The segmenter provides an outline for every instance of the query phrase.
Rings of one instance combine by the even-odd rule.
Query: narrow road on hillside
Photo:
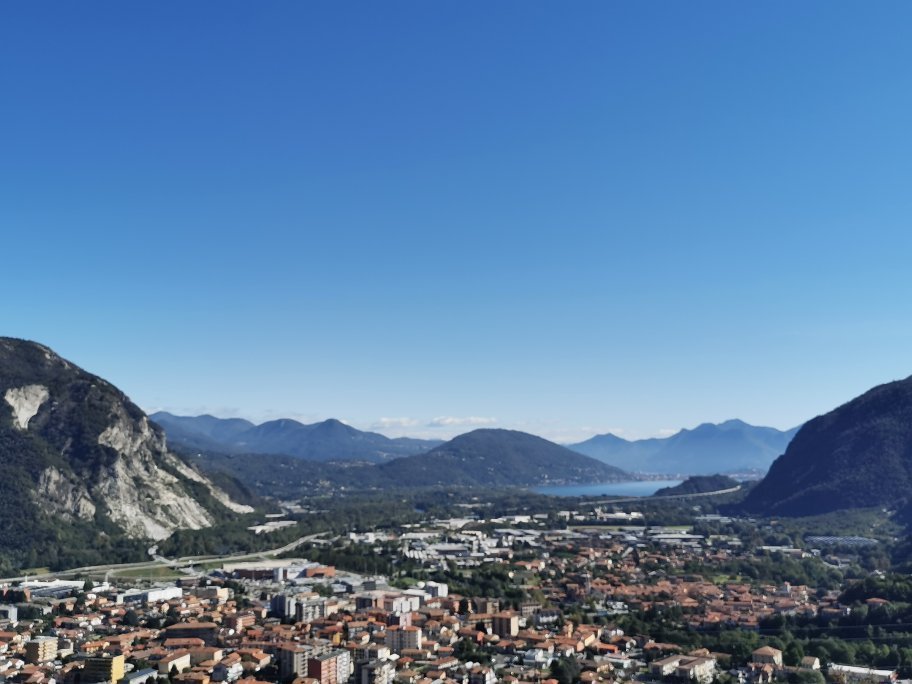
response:
[[[640,502],[658,502],[662,501],[714,496],[738,492],[742,488],[741,484],[737,486],[715,491],[698,493],[679,494],[663,496],[647,495],[649,496],[637,496],[622,498],[608,498],[597,500],[579,502],[590,505],[610,503],[611,504]]]

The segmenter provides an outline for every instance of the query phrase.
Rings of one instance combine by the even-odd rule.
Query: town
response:
[[[65,2],[4,2],[0,14],[3,143],[0,169],[3,299],[0,333],[0,684],[912,684],[912,239],[909,182],[912,153],[912,2],[648,2],[154,0]]]
[[[716,682],[875,682],[896,680],[912,666],[912,640],[900,633],[907,604],[889,597],[846,593],[857,577],[886,578],[888,574],[861,568],[881,542],[873,538],[808,536],[819,548],[792,541],[775,523],[743,520],[695,510],[688,525],[647,525],[643,512],[631,506],[589,505],[578,509],[489,516],[482,504],[464,506],[465,515],[349,532],[309,535],[277,556],[196,560],[148,570],[110,570],[102,578],[24,579],[0,588],[0,680],[27,684],[101,682],[292,682],[312,684],[409,684],[523,682]],[[383,559],[388,575],[353,572],[359,558]],[[262,538],[294,525],[274,518],[249,530]]]

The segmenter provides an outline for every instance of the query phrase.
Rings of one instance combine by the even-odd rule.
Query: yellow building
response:
[[[123,655],[117,655],[113,656],[99,656],[86,659],[84,668],[82,674],[82,682],[89,683],[98,683],[107,682],[114,684],[122,679],[125,674],[125,659]]]

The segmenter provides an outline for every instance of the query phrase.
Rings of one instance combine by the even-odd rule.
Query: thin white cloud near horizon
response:
[[[497,418],[472,416],[465,417],[449,416],[438,416],[429,421],[425,427],[476,427],[494,425],[498,423]]]
[[[371,430],[379,430],[401,428],[409,428],[421,425],[421,421],[417,419],[404,417],[399,418],[389,417],[381,417],[369,426]]]

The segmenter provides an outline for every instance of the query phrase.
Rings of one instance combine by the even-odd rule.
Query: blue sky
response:
[[[177,2],[7,3],[0,24],[0,220],[3,283],[0,334],[35,339],[118,385],[145,409],[311,420],[333,417],[390,434],[449,435],[480,424],[514,427],[564,441],[610,430],[636,438],[732,417],[785,428],[830,409],[873,385],[912,374],[912,278],[909,274],[912,159],[912,50],[909,3],[416,2]]]

